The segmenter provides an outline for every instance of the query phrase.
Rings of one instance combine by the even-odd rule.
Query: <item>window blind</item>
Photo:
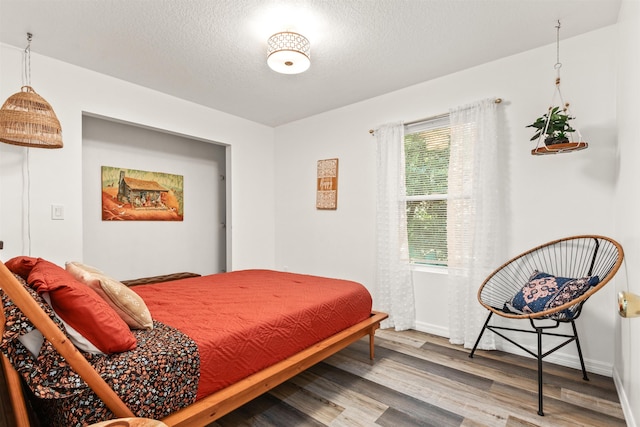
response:
[[[450,133],[449,116],[445,115],[405,126],[405,166],[407,227],[411,262],[412,263],[447,266],[447,201]]]

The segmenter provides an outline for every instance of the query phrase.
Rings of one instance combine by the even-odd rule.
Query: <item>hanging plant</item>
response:
[[[569,134],[576,131],[568,122],[576,118],[567,114],[567,105],[562,109],[557,106],[549,108],[548,112],[542,116],[537,118],[536,121],[526,127],[536,128],[536,132],[530,141],[534,141],[544,137],[544,144],[548,146],[556,144],[569,143]]]
[[[544,115],[538,118],[531,124],[527,126],[536,129],[535,134],[531,137],[530,141],[537,141],[536,147],[530,151],[532,155],[541,155],[552,154],[576,151],[587,148],[588,144],[582,140],[582,136],[578,130],[573,128],[569,121],[575,119],[570,114],[569,107],[569,103],[564,101],[560,88],[560,70],[562,66],[559,53],[560,39],[559,33],[560,27],[560,20],[556,26],[557,34],[557,61],[554,67],[557,72],[557,76],[555,80],[555,89],[553,98],[550,104],[552,105]],[[576,132],[578,137],[577,141],[571,141],[573,131]],[[560,99],[558,103],[556,97]]]

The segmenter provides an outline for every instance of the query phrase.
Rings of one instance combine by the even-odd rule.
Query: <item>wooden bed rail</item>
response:
[[[193,404],[162,419],[163,423],[173,427],[182,427],[205,426],[255,398],[263,394],[365,336],[369,335],[370,349],[370,358],[373,359],[374,335],[381,322],[389,316],[385,313],[374,311],[369,318],[338,333],[292,356],[223,389],[197,401]]]
[[[0,287],[30,320],[33,324],[52,344],[59,354],[63,356],[73,369],[91,388],[112,412],[118,417],[135,417],[131,411],[84,357],[53,321],[42,309],[4,264],[0,260]],[[17,386],[17,390],[10,389],[12,403],[16,399],[21,399],[24,404],[21,388]],[[4,328],[4,313],[2,324]]]

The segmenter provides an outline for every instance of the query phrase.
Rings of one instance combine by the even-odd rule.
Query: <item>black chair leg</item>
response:
[[[543,407],[543,369],[542,358],[543,360],[542,351],[542,334],[543,330],[540,328],[536,328],[537,335],[538,341],[538,351],[537,355],[538,367],[538,398],[539,404],[538,415],[544,416]]]
[[[588,378],[582,353],[581,348],[578,337],[577,329],[574,320],[571,320],[571,324],[572,326],[576,344],[583,375],[583,379],[586,381],[589,381],[589,378]]]
[[[473,358],[473,356],[478,346],[482,336],[492,316],[493,312],[490,311],[488,316],[479,335],[473,348],[470,354],[469,355],[470,358]]]

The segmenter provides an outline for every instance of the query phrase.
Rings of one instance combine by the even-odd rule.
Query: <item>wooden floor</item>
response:
[[[478,351],[473,359],[468,358],[469,351],[449,344],[446,339],[414,331],[399,332],[384,330],[376,333],[376,359],[373,363],[368,360],[368,341],[362,340],[217,421],[211,427],[262,426],[286,427],[291,426],[380,426],[399,427],[422,426],[492,426],[526,427],[530,426],[626,426],[612,378],[589,374],[590,381],[583,381],[580,371],[545,363],[544,368],[544,417],[537,416],[537,373],[535,360],[500,352]]]

